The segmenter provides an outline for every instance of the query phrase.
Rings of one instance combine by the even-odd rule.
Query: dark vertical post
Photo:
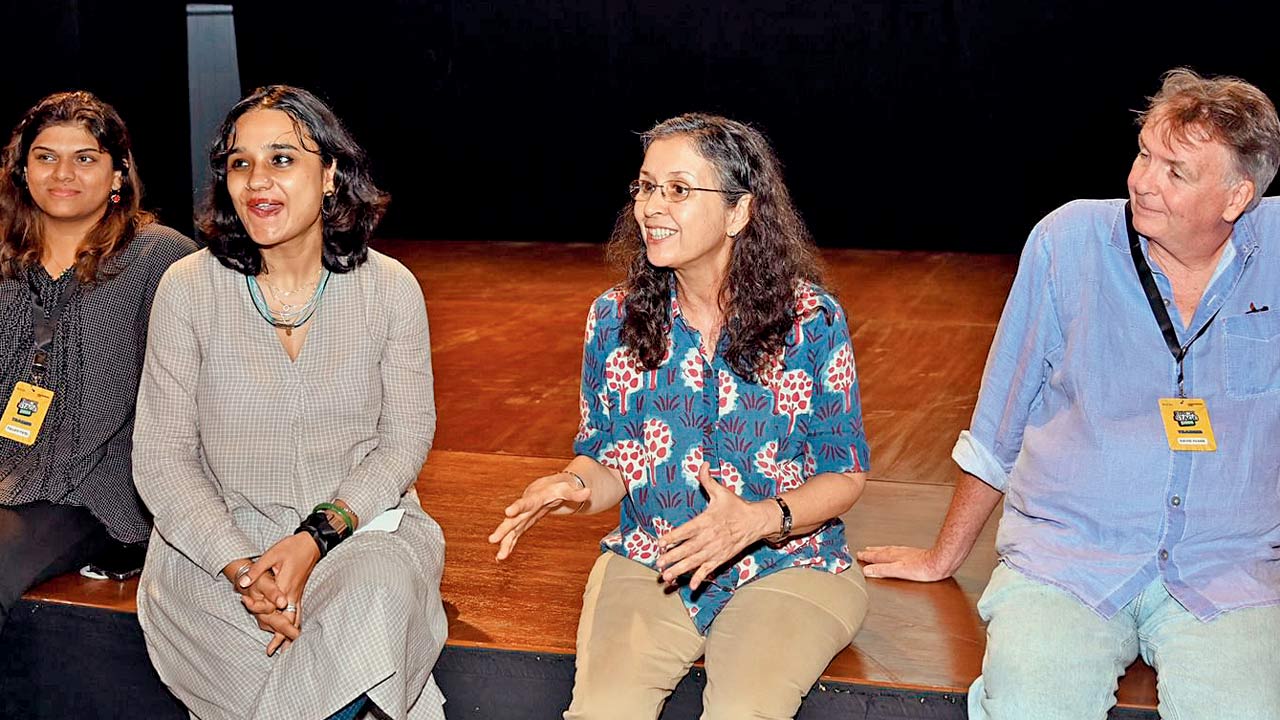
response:
[[[189,111],[190,115],[192,187],[194,205],[198,212],[202,194],[210,181],[207,152],[212,137],[225,113],[241,96],[234,23],[231,4],[187,4],[187,16]]]

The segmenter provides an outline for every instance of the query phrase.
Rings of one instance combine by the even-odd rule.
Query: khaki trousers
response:
[[[607,551],[597,561],[587,582],[577,638],[576,672],[572,703],[564,720],[655,720],[671,691],[699,657],[704,657],[708,682],[703,695],[703,720],[792,719],[805,695],[835,655],[850,643],[868,611],[864,577],[857,565],[839,574],[804,568],[787,569],[744,585],[716,618],[705,637],[698,634],[678,594],[664,592],[655,570]]]

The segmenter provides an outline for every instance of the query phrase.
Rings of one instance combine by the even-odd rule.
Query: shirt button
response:
[[[1167,550],[1161,550],[1159,553],[1160,560],[1164,561],[1168,560],[1169,555]]]
[[[1171,304],[1169,299],[1163,299],[1163,304],[1167,307]]]
[[[1171,498],[1170,503],[1175,507],[1181,506],[1181,498],[1175,495]]]

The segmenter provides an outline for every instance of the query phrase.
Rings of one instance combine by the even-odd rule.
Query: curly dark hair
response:
[[[223,265],[246,275],[258,275],[262,270],[261,251],[248,235],[236,212],[227,188],[227,159],[235,142],[235,124],[244,114],[256,109],[273,109],[285,112],[292,120],[298,136],[315,144],[305,150],[318,154],[325,165],[336,163],[333,194],[325,198],[322,211],[323,240],[322,263],[325,268],[336,273],[346,273],[366,261],[368,254],[368,241],[390,202],[390,196],[376,187],[369,171],[365,153],[328,105],[307,90],[285,85],[270,85],[258,89],[240,101],[228,112],[209,150],[210,165],[214,177],[198,219],[198,226],[211,252]]]
[[[729,342],[724,357],[736,375],[755,383],[771,357],[783,348],[795,318],[795,288],[799,281],[821,284],[822,274],[811,237],[784,184],[780,162],[763,134],[749,125],[716,115],[691,113],[664,120],[641,136],[645,151],[657,140],[681,136],[690,138],[698,154],[716,168],[725,205],[732,208],[744,195],[752,195],[747,225],[734,237],[728,273],[719,292]],[[646,369],[656,369],[664,358],[671,325],[669,296],[673,275],[672,269],[655,267],[648,261],[642,231],[634,216],[634,200],[620,213],[609,242],[609,256],[627,272],[621,342],[632,350]]]
[[[124,122],[114,108],[86,90],[50,94],[29,110],[14,129],[0,159],[0,279],[14,278],[40,263],[43,250],[41,223],[42,212],[32,197],[26,182],[27,157],[36,138],[46,128],[63,125],[78,126],[87,131],[111,159],[113,169],[120,172],[122,181],[118,202],[109,203],[103,216],[86,235],[78,248],[74,267],[77,279],[86,285],[112,275],[111,260],[131,242],[139,229],[155,221],[154,216],[141,209],[142,188],[131,151],[131,139]]]

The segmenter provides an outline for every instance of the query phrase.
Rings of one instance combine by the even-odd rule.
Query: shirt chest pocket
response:
[[[1226,388],[1229,395],[1236,397],[1256,395],[1280,391],[1280,311],[1267,311],[1223,318],[1223,327],[1226,355]]]

